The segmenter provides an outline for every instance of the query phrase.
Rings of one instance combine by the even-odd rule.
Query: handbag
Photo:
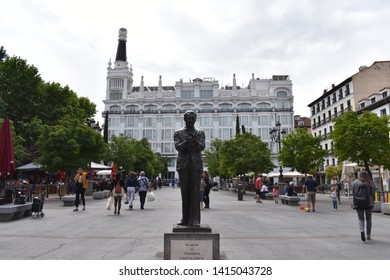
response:
[[[129,204],[129,198],[127,194],[125,194],[124,199],[124,204]]]
[[[106,208],[107,210],[111,210],[112,205],[114,201],[113,202],[113,197],[111,196],[110,195],[107,201]]]
[[[147,193],[147,201],[150,202],[154,201],[155,199],[155,197],[153,191],[151,191]]]

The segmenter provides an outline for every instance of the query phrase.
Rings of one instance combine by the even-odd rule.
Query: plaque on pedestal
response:
[[[219,233],[213,233],[210,227],[206,225],[202,225],[199,227],[189,227],[173,226],[173,233],[166,233],[164,236],[164,260],[220,260],[219,239]]]

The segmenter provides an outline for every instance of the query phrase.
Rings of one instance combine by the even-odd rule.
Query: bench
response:
[[[381,205],[381,212],[384,214],[390,215],[390,203],[386,203],[382,202]]]
[[[66,195],[61,198],[61,201],[63,201],[63,206],[74,206],[75,204],[75,195]]]
[[[282,204],[291,205],[291,206],[295,206],[299,205],[300,199],[300,197],[296,196],[279,195],[279,199],[281,200]]]
[[[0,222],[7,221],[9,221],[17,219],[31,215],[32,203],[27,203],[23,204],[16,204],[18,205],[12,204],[5,204],[0,206]]]
[[[92,193],[93,199],[103,199],[104,197],[104,192],[102,191],[96,191]]]

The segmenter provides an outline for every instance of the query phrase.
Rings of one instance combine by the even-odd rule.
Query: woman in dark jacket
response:
[[[352,184],[354,201],[354,207],[357,211],[359,222],[359,227],[361,235],[361,239],[364,243],[366,240],[364,229],[365,220],[366,220],[366,227],[367,239],[369,240],[371,239],[372,217],[372,212],[374,205],[374,185],[369,176],[367,172],[361,172],[358,179],[354,180]],[[363,187],[367,188],[367,193],[369,196],[367,205],[358,205],[357,200],[358,193],[359,191],[359,187]],[[364,218],[365,215],[365,219]]]

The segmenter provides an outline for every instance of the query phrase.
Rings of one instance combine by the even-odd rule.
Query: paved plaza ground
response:
[[[357,215],[350,205],[350,199],[343,197],[338,211],[332,211],[329,194],[317,194],[317,213],[308,213],[300,210],[299,206],[292,206],[277,204],[269,200],[259,204],[255,203],[252,193],[245,193],[243,201],[238,201],[237,194],[230,191],[219,190],[210,192],[211,208],[202,211],[202,224],[207,224],[216,232],[220,234],[220,251],[222,260],[362,260],[390,260],[390,216],[379,213],[373,213],[372,240],[363,243],[360,238]],[[29,217],[9,222],[0,223],[0,259],[9,260],[123,260],[135,259],[140,260],[163,260],[164,233],[172,232],[173,225],[181,219],[181,205],[180,190],[167,187],[155,192],[156,201],[145,204],[145,210],[140,210],[138,193],[134,211],[130,211],[123,203],[120,217],[105,209],[106,199],[98,200],[87,197],[86,211],[73,212],[73,207],[64,207],[58,197],[51,197],[45,201],[43,211],[46,217],[40,218]]]

